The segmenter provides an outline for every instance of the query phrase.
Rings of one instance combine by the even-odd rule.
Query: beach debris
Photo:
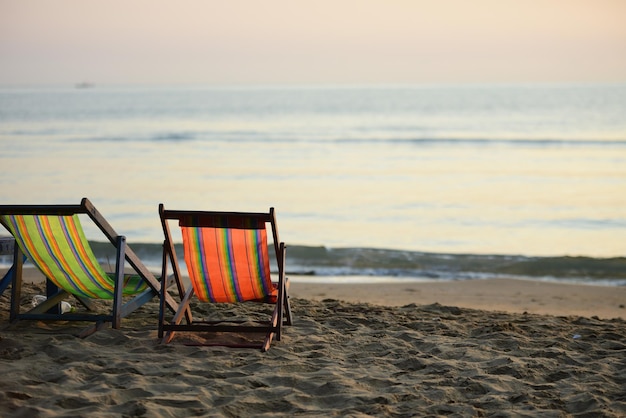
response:
[[[572,338],[575,339],[580,339],[583,337],[579,334],[574,334]]]
[[[35,307],[47,300],[46,296],[40,295],[34,295],[32,299],[32,306]]]
[[[60,302],[61,308],[61,313],[64,314],[70,312],[74,312],[74,307],[69,303],[65,301]],[[31,303],[33,307],[35,307],[47,300],[47,297],[42,295],[35,295],[32,299]]]

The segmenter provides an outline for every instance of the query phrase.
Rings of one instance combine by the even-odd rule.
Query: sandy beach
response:
[[[572,285],[500,279],[444,283],[330,284],[299,282],[295,277],[290,290],[295,322],[266,354],[250,349],[186,346],[175,339],[170,345],[159,345],[156,334],[157,302],[153,301],[122,322],[119,331],[108,328],[82,340],[74,336],[80,325],[23,321],[8,327],[8,290],[0,299],[0,362],[2,366],[0,415],[5,416],[296,416],[622,416],[626,415],[626,288]],[[23,302],[26,306],[34,294],[43,292],[41,280],[30,271]],[[247,304],[233,308],[239,313],[264,306]]]
[[[431,282],[419,283],[408,281],[404,283],[371,283],[354,285],[350,284],[297,282],[297,278],[292,290],[292,296],[301,297],[306,299],[321,300],[328,298],[360,303],[368,303],[389,306],[402,306],[413,303],[420,305],[438,303],[443,305],[484,310],[494,310],[512,313],[530,313],[560,316],[596,316],[603,319],[626,318],[626,287],[618,287],[582,285],[535,281],[531,280],[503,279],[470,280],[450,282]]]

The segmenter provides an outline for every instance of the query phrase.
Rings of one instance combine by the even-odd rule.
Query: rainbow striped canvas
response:
[[[276,298],[276,288],[271,282],[266,230],[257,228],[251,229],[187,226],[181,226],[184,250],[184,257],[194,291],[199,300],[205,302],[230,303],[248,301],[270,301]]]
[[[113,299],[114,281],[101,267],[91,249],[83,232],[78,216],[20,215],[4,215],[3,220],[10,230],[24,254],[54,283],[59,287],[74,295],[88,298]],[[123,294],[128,295],[136,294],[146,289],[146,284],[137,275],[126,278]]]

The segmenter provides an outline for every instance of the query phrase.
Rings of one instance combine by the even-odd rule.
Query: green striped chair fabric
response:
[[[39,270],[57,286],[74,295],[81,297],[101,299],[112,299],[114,294],[114,276],[105,272],[96,258],[84,234],[78,215],[65,216],[37,215],[4,215],[3,220],[24,253]],[[138,294],[147,288],[146,282],[137,275],[127,275],[125,279],[123,294],[128,295]]]

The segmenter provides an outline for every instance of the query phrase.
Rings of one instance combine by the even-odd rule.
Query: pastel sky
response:
[[[626,82],[626,0],[226,0],[0,0],[0,84],[37,84],[91,82],[104,84],[141,83],[271,84],[282,83],[460,83],[555,82]]]

